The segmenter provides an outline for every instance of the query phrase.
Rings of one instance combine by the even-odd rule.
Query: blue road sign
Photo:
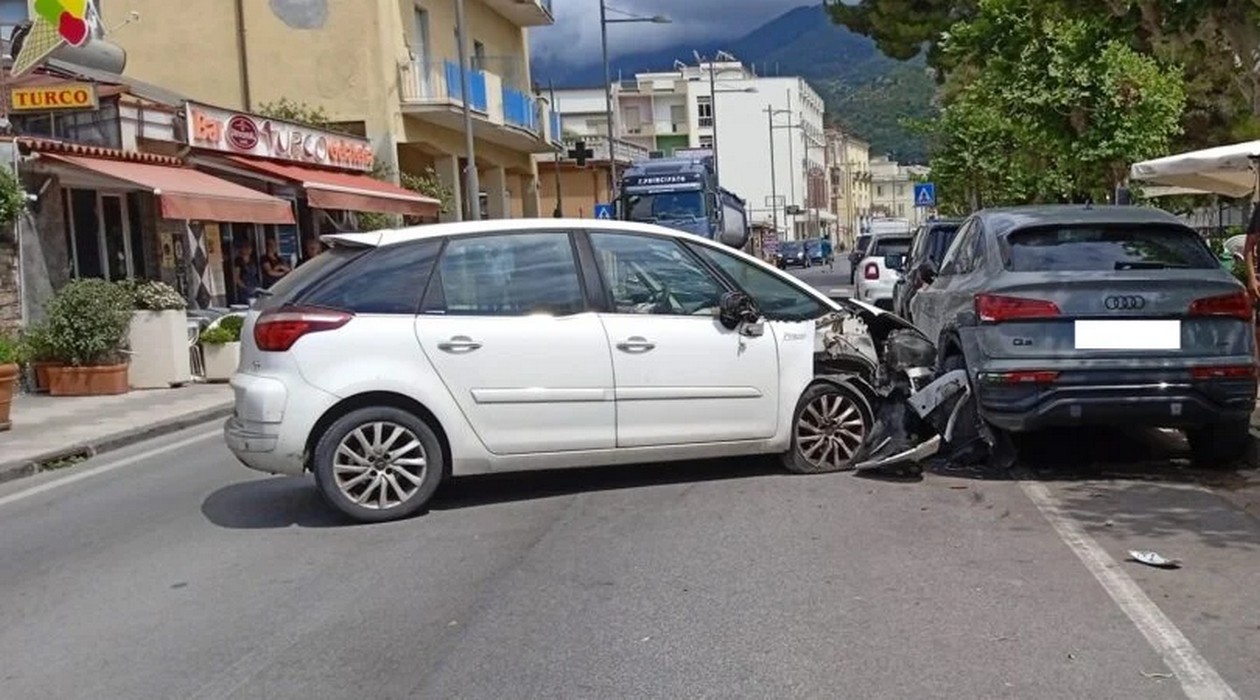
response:
[[[613,213],[613,205],[606,203],[597,203],[594,208],[594,219],[611,220],[614,218]]]
[[[924,183],[915,183],[913,187],[913,196],[916,207],[926,207],[930,208],[936,206],[936,197],[934,183],[930,182]]]

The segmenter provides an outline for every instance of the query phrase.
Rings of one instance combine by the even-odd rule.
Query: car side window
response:
[[[971,251],[969,258],[969,266],[966,272],[969,273],[974,271],[982,266],[986,249],[984,231],[978,223],[973,225],[971,239],[970,243]]]
[[[733,280],[735,284],[756,301],[764,316],[769,320],[790,321],[808,320],[819,317],[827,310],[822,303],[774,274],[720,250],[700,244],[688,243],[688,247],[718,267]]]
[[[942,260],[939,275],[944,276],[960,274],[967,271],[961,267],[969,253],[971,248],[969,241],[974,230],[974,224],[970,221],[963,225]]]
[[[590,233],[590,240],[615,313],[638,314],[715,316],[726,289],[720,281],[675,241],[669,238],[631,234],[607,233]]]
[[[452,238],[447,244],[425,298],[421,312],[454,315],[479,315],[516,316],[533,314],[568,315],[584,311],[586,306],[570,236],[560,232],[541,232]]]
[[[347,266],[340,268],[300,298],[301,303],[367,314],[403,314],[414,315],[417,311],[441,247],[440,240],[427,240],[414,243],[376,248]]]

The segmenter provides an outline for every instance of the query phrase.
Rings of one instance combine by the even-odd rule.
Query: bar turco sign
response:
[[[370,172],[373,166],[374,155],[369,141],[360,137],[312,128],[262,116],[243,113],[186,101],[184,116],[189,146],[239,155],[252,156],[322,166]]]

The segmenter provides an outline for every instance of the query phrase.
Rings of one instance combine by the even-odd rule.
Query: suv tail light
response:
[[[975,298],[975,310],[980,322],[993,323],[1015,320],[1054,317],[1060,315],[1060,309],[1055,303],[1044,300],[986,294],[977,294]]]
[[[879,266],[875,263],[868,263],[864,269],[864,278],[868,280],[878,280],[880,276]]]
[[[262,313],[256,321],[253,331],[254,339],[257,346],[261,351],[276,352],[287,351],[299,339],[306,334],[340,328],[353,319],[353,314],[347,312],[327,309],[307,307],[284,307]]]
[[[1191,375],[1194,380],[1226,379],[1249,379],[1257,377],[1257,367],[1253,365],[1239,365],[1235,366],[1219,366],[1197,367],[1191,369]]]
[[[1048,384],[1053,383],[1059,378],[1059,372],[1044,370],[1026,370],[982,375],[982,379],[989,383],[1022,385],[1031,384]]]
[[[1191,303],[1188,312],[1190,316],[1222,316],[1238,318],[1247,321],[1251,321],[1253,317],[1253,308],[1250,298],[1246,292],[1240,291],[1235,293],[1198,299]]]

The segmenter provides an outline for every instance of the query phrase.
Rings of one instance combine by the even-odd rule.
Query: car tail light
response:
[[[287,351],[299,339],[306,334],[340,328],[353,319],[353,314],[335,310],[305,307],[291,307],[267,311],[260,315],[255,324],[253,332],[256,345],[261,351],[278,352]]]
[[[1029,370],[1001,373],[997,373],[985,375],[985,379],[989,382],[1003,384],[1048,384],[1056,381],[1060,373],[1056,371]]]
[[[1247,293],[1243,291],[1234,293],[1198,299],[1191,303],[1188,312],[1190,316],[1223,316],[1237,318],[1248,321],[1253,319],[1253,309],[1251,301]]]
[[[1254,365],[1237,365],[1235,366],[1220,366],[1196,367],[1191,369],[1191,375],[1194,380],[1224,379],[1241,379],[1256,378],[1258,368]]]
[[[1060,315],[1060,309],[1055,303],[1043,300],[985,294],[975,295],[975,309],[980,322],[994,323],[1015,320],[1054,317]]]
[[[878,280],[880,276],[879,266],[875,263],[868,263],[864,269],[864,277],[868,280]]]

